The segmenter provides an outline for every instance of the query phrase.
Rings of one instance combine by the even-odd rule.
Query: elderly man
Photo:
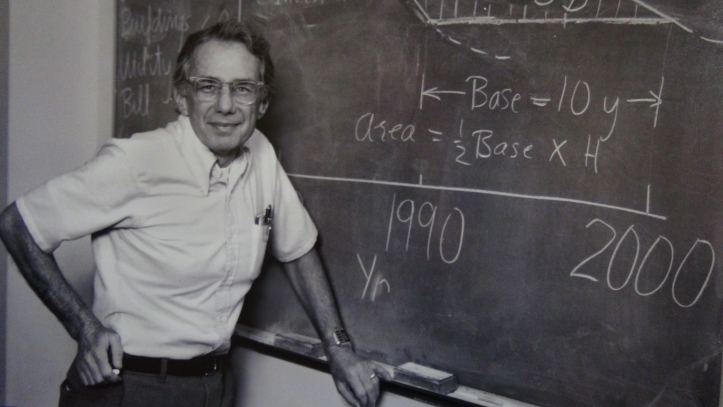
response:
[[[318,232],[277,160],[269,142],[254,126],[267,109],[273,70],[266,41],[243,25],[225,22],[189,36],[177,60],[175,99],[181,116],[165,128],[106,143],[95,158],[80,168],[52,180],[18,199],[0,214],[0,236],[26,280],[78,344],[77,355],[61,388],[61,406],[233,406],[234,382],[227,360],[231,336],[247,292],[259,272],[267,245],[284,266],[286,272],[323,341],[337,388],[351,406],[374,406],[379,393],[379,377],[388,378],[386,370],[356,355],[342,325],[331,290],[314,245]],[[52,254],[62,241],[91,234],[96,266],[94,303],[91,311],[65,280]]]

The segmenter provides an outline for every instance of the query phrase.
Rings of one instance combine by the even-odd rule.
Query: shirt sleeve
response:
[[[271,248],[272,253],[280,262],[289,262],[297,259],[310,251],[316,243],[318,231],[306,209],[301,202],[286,173],[277,161],[275,201],[275,211],[273,220]]]
[[[123,140],[111,140],[104,145],[93,159],[79,168],[51,180],[27,193],[16,200],[16,205],[30,233],[40,248],[48,253],[56,249],[63,241],[76,239],[104,229],[123,221],[126,217],[124,209],[132,198],[138,194],[135,179],[125,153],[120,144]]]

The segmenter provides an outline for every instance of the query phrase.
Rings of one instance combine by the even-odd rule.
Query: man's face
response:
[[[269,103],[258,99],[252,105],[245,105],[235,102],[231,95],[229,85],[224,85],[217,99],[210,102],[199,101],[194,95],[193,87],[189,84],[183,84],[187,87],[184,95],[176,94],[176,100],[181,113],[189,117],[192,127],[202,143],[212,151],[218,158],[233,156],[252,134],[255,128],[256,119],[263,115]],[[225,83],[241,80],[261,81],[260,72],[260,60],[248,51],[247,47],[242,43],[211,40],[199,46],[195,51],[188,76],[213,78]]]

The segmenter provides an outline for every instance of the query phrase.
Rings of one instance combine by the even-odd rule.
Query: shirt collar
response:
[[[188,166],[205,196],[209,194],[211,171],[216,163],[217,159],[213,152],[206,147],[200,140],[195,133],[188,117],[181,115],[178,120],[181,126],[179,141],[181,152]],[[233,187],[243,175],[245,173],[250,161],[250,152],[248,148],[244,146],[238,155],[231,164],[229,175],[229,186]]]

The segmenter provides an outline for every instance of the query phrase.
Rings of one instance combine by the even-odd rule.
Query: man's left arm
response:
[[[382,367],[369,360],[359,357],[350,346],[337,346],[333,333],[344,328],[342,324],[330,284],[316,249],[312,249],[308,253],[293,261],[284,264],[284,268],[294,289],[301,301],[304,308],[311,319],[322,340],[336,386],[339,392],[350,405],[358,407],[370,407],[375,406],[379,395],[379,380],[377,376],[387,380],[391,380],[391,375]]]

